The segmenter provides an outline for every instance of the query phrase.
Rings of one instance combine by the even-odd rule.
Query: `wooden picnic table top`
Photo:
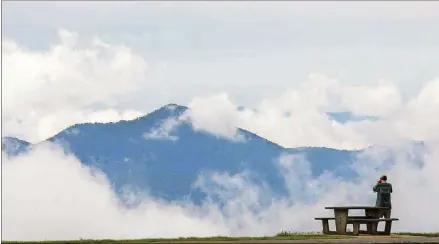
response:
[[[336,210],[337,209],[349,209],[347,210],[351,209],[353,210],[364,209],[387,209],[387,207],[383,207],[367,206],[333,206],[331,207],[325,207],[325,209],[332,209]]]

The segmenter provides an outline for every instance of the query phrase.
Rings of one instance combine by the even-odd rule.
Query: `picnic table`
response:
[[[324,234],[350,234],[357,235],[361,233],[364,234],[381,234],[390,235],[392,222],[399,220],[395,218],[384,219],[380,219],[380,214],[381,210],[388,209],[384,207],[364,206],[339,206],[337,207],[325,207],[325,209],[332,209],[334,212],[334,217],[314,218],[322,221],[323,231]],[[349,210],[364,210],[365,212],[364,216],[348,216]],[[378,232],[377,229],[378,223],[382,221],[385,222],[385,228],[384,232]],[[329,220],[335,220],[336,231],[329,231]],[[353,232],[346,232],[347,224],[353,224]],[[368,230],[364,231],[360,230],[360,224],[366,224]]]

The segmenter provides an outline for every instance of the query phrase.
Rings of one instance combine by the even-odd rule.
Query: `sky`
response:
[[[293,105],[308,110],[312,106],[325,111],[350,111],[358,114],[386,117],[418,97],[422,90],[436,87],[439,67],[439,31],[435,26],[439,19],[437,2],[262,2],[27,2],[4,2],[2,19],[3,45],[3,124],[5,133],[32,142],[42,141],[73,124],[81,122],[105,122],[138,117],[169,103],[188,105],[196,99],[226,94],[233,105],[256,109],[269,105],[284,111]],[[284,126],[267,126],[254,117],[251,125],[243,124],[257,134],[262,134],[270,140],[289,147],[312,145],[316,143],[301,140],[292,142],[274,135],[275,131],[285,131]],[[362,147],[376,141],[355,139],[348,135],[339,135],[329,120],[323,118],[335,135],[329,135],[317,143],[326,146],[351,148]],[[305,92],[317,92],[319,102],[308,96]],[[285,124],[273,117],[273,124]],[[332,93],[326,102],[323,93]],[[286,122],[285,127],[301,127]],[[272,135],[258,127],[267,127]],[[334,141],[347,140],[338,146]]]
[[[439,2],[430,1],[402,2],[300,2],[296,1],[268,2],[174,2],[170,1],[154,2],[40,2],[2,2],[2,136],[14,136],[33,143],[42,141],[73,124],[88,122],[107,122],[134,119],[171,102],[191,107],[183,119],[189,118],[194,127],[231,139],[237,139],[236,127],[244,128],[285,147],[320,146],[342,149],[357,149],[379,144],[401,155],[397,165],[389,171],[393,176],[395,186],[417,196],[437,191],[433,186],[439,183],[432,173],[438,171],[439,77]],[[294,229],[319,228],[312,220],[301,226],[298,221],[319,213],[324,205],[337,199],[346,201],[369,201],[360,193],[335,197],[340,189],[359,188],[369,190],[367,181],[374,182],[379,171],[371,172],[363,167],[361,159],[356,165],[362,178],[355,182],[341,182],[330,175],[312,180],[317,185],[309,191],[322,191],[315,203],[289,204],[290,198],[265,208],[263,219],[239,209],[251,206],[255,196],[269,194],[263,189],[256,189],[241,175],[216,175],[217,183],[239,190],[231,195],[243,203],[229,207],[237,218],[223,216],[216,211],[214,202],[201,209],[185,204],[165,203],[147,196],[140,196],[147,203],[129,212],[119,206],[104,176],[96,177],[72,155],[63,155],[54,145],[47,145],[31,154],[14,160],[2,157],[5,207],[3,213],[9,229],[5,232],[10,239],[73,238],[104,236],[114,237],[235,234],[269,234],[287,226]],[[423,167],[417,168],[410,163],[410,149],[401,146],[402,141],[424,141],[429,148]],[[326,112],[349,112],[359,116],[369,116],[379,118],[339,123],[327,116]],[[300,167],[290,172],[307,177],[307,163],[286,157],[279,159],[279,166]],[[412,219],[407,209],[416,203],[395,191],[395,198],[404,203],[394,210],[401,218]],[[404,221],[397,227],[428,230],[428,223],[437,224],[431,214],[426,213],[425,226]],[[382,166],[386,153],[369,152],[376,156],[371,162]],[[280,213],[297,214],[298,220],[283,219],[278,221]],[[170,220],[159,224],[145,217],[151,215]],[[20,236],[20,221],[28,223],[26,236]],[[64,220],[72,225],[68,229],[52,224]],[[30,201],[34,209],[16,204],[25,200]],[[165,131],[173,128],[179,121],[165,124]],[[140,225],[152,226],[148,233]],[[431,204],[439,204],[439,199],[431,199]],[[62,184],[52,184],[60,179],[65,179]],[[62,229],[56,232],[48,231],[54,227]],[[243,223],[249,227],[239,229]]]

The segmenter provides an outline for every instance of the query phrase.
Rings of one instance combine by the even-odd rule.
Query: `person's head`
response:
[[[387,176],[386,175],[382,175],[380,178],[381,183],[382,182],[386,182],[387,180]]]

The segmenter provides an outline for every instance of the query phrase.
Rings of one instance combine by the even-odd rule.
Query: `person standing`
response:
[[[391,202],[391,195],[393,192],[392,186],[391,184],[387,182],[387,177],[388,176],[384,175],[380,177],[375,186],[373,187],[373,191],[377,193],[376,206],[379,207],[386,207],[389,209],[381,210],[380,213],[379,218],[383,217],[384,215],[384,218],[390,218],[391,214],[392,205]]]

